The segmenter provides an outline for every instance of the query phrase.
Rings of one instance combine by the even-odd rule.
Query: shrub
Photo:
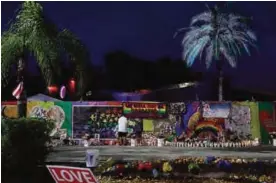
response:
[[[38,169],[38,165],[43,165],[46,158],[49,152],[47,145],[50,141],[50,137],[49,135],[52,130],[54,126],[54,123],[50,121],[40,119],[28,118],[23,118],[19,119],[2,119],[1,128],[1,140],[2,144],[1,145],[2,149],[1,153],[2,157],[2,182],[9,182],[14,179],[19,180],[31,181]]]

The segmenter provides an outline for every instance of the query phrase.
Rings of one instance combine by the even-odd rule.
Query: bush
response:
[[[40,119],[28,118],[23,118],[19,119],[2,119],[1,128],[1,138],[2,143],[1,145],[2,149],[1,153],[2,157],[2,170],[3,182],[10,182],[15,179],[16,180],[21,180],[21,182],[30,182],[36,173],[39,165],[43,165],[46,158],[49,152],[47,145],[50,141],[50,133],[54,127],[54,123],[50,121]]]

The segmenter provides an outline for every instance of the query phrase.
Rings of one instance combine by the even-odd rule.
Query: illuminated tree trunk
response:
[[[223,91],[224,93],[223,88],[223,78],[224,80],[223,76],[222,63],[222,61],[218,61],[217,66],[219,76],[218,77],[218,101],[223,101],[224,96],[223,95]]]
[[[221,69],[219,72],[219,79],[218,94],[218,99],[219,101],[223,101],[223,97],[224,99],[223,94],[223,72]]]
[[[213,54],[216,61],[218,73],[218,101],[223,101],[223,76],[222,65],[222,61],[220,53],[220,46],[218,40],[217,42],[217,37],[219,29],[217,28],[219,27],[218,22],[218,8],[217,6],[212,9],[212,14],[213,18],[212,19],[212,23],[214,30],[212,34],[213,46]]]

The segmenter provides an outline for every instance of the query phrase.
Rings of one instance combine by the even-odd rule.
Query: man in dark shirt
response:
[[[140,121],[136,121],[135,130],[135,137],[137,141],[137,144],[140,145],[141,145],[142,140],[142,136],[143,126],[141,121],[139,120]]]

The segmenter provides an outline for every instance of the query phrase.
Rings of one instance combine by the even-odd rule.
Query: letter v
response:
[[[70,172],[73,176],[78,182],[83,182],[83,180],[80,172],[78,170],[76,174],[74,171],[70,170]]]

